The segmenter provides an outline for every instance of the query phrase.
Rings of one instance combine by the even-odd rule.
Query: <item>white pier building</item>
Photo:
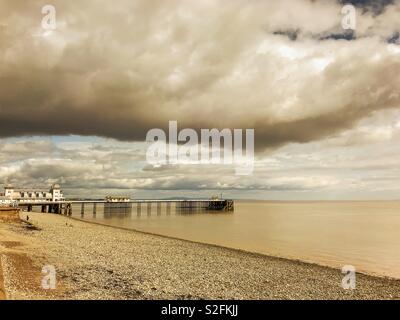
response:
[[[19,203],[28,202],[30,203],[35,202],[50,202],[65,201],[64,197],[59,185],[55,184],[51,186],[49,191],[45,190],[31,189],[15,188],[9,185],[5,186],[5,192],[1,196],[12,201],[16,201]]]

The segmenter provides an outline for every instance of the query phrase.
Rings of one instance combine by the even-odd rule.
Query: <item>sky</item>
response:
[[[400,0],[373,1],[297,0],[214,0],[196,1],[118,0],[48,1],[0,0],[0,187],[9,184],[18,187],[46,187],[59,182],[66,196],[102,197],[110,194],[144,198],[185,196],[190,197],[208,197],[215,194],[240,199],[299,200],[400,199]],[[179,129],[254,129],[255,156],[253,174],[236,176],[234,165],[220,164],[177,164],[151,165],[145,156],[149,146],[145,136],[154,127],[168,132],[168,121],[177,121]],[[344,30],[342,7],[351,2],[356,8],[355,30]],[[49,4],[55,8],[55,29],[43,28],[42,7]]]

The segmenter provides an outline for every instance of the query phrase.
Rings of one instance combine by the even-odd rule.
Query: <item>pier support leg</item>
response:
[[[57,204],[52,204],[49,206],[50,208],[49,212],[55,214],[53,213],[58,213],[58,211],[59,205]]]
[[[66,207],[66,214],[69,216],[73,215],[72,214],[72,206],[69,202]]]
[[[158,202],[157,205],[157,215],[161,215],[161,202]]]
[[[85,204],[83,202],[81,205],[81,215],[84,215]]]
[[[141,216],[141,203],[137,203],[137,215],[138,217]]]
[[[149,201],[147,204],[147,215],[151,215],[151,205],[152,205]]]
[[[94,203],[93,206],[93,215],[96,215],[97,211],[97,203]]]
[[[169,202],[167,202],[167,207],[166,212],[167,210],[167,214],[168,216],[171,212],[171,203]]]
[[[44,213],[46,212],[46,207],[47,206],[43,205],[41,207],[41,212]]]

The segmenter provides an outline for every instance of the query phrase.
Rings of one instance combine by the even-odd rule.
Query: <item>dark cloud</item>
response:
[[[348,4],[352,4],[355,6],[364,10],[364,12],[372,11],[374,14],[378,15],[382,13],[388,5],[390,5],[394,3],[396,1],[392,0],[339,0],[339,3],[344,4],[342,5]]]
[[[299,30],[278,30],[273,32],[274,35],[283,35],[288,37],[291,41],[295,41],[297,39],[299,32]]]
[[[388,43],[391,43],[396,44],[396,43],[400,44],[400,32],[396,31],[397,32],[394,32],[392,36],[391,36],[387,39]]]
[[[278,4],[265,3],[253,4],[243,1],[196,5],[178,1],[169,3],[164,2],[128,1],[117,7],[104,3],[104,7],[88,0],[78,4],[56,1],[59,28],[51,34],[40,29],[40,9],[44,2],[3,1],[1,5],[0,52],[0,137],[31,135],[93,135],[132,141],[144,141],[147,131],[152,128],[167,128],[169,120],[178,120],[180,127],[201,128],[256,128],[256,148],[261,149],[279,146],[292,142],[304,142],[321,139],[353,126],[360,120],[381,109],[399,107],[398,89],[400,66],[398,57],[387,51],[384,43],[374,38],[344,44],[340,41],[316,41],[300,38],[299,34],[329,34],[325,39],[336,40],[342,38],[343,33],[329,33],[338,22],[337,17],[340,8],[327,3],[303,1]],[[331,59],[327,66],[316,71],[320,62]],[[315,10],[314,20],[307,17],[311,8]],[[272,37],[268,36],[275,33],[287,37]],[[380,58],[373,60],[371,54],[378,54]],[[260,51],[263,44],[268,48]]]
[[[320,40],[345,40],[349,41],[357,39],[356,38],[356,34],[354,30],[344,30],[344,31],[340,33],[336,33],[325,35],[321,35],[319,39]]]

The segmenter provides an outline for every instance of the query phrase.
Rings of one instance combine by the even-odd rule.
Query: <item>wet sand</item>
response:
[[[70,219],[63,216],[49,214],[29,213],[29,220],[38,230],[15,223],[0,223],[0,250],[6,295],[7,299],[400,299],[400,280],[357,274],[356,290],[344,290],[341,285],[343,275],[340,270],[297,261],[272,257],[209,245],[180,240],[110,227]],[[57,285],[55,290],[41,289],[42,269],[44,265],[53,265],[56,269]],[[20,216],[25,218],[28,213],[24,213]]]

